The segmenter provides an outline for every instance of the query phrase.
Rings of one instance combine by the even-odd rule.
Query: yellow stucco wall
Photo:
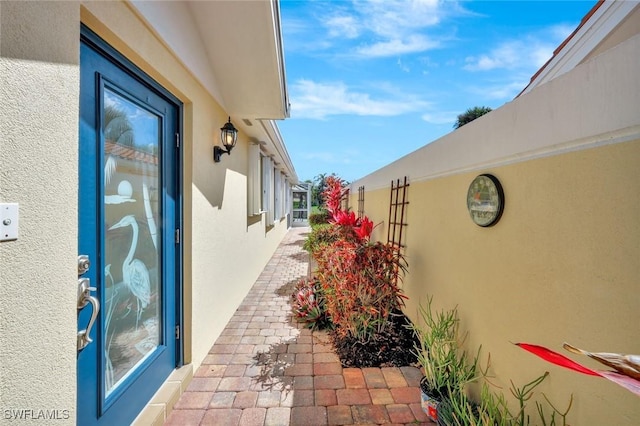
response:
[[[640,317],[639,300],[640,252],[640,119],[637,113],[640,102],[637,77],[640,40],[637,36],[469,125],[352,184],[352,193],[365,184],[365,214],[379,224],[372,237],[386,242],[390,184],[384,183],[408,175],[410,183],[406,216],[406,252],[409,268],[403,286],[409,298],[405,312],[416,321],[418,304],[432,294],[436,309],[458,307],[462,329],[469,331],[468,350],[482,346],[483,360],[490,354],[493,374],[507,396],[510,379],[521,386],[546,371],[552,374],[540,388],[558,408],[565,408],[572,393],[574,399],[568,422],[577,425],[640,425],[640,405],[636,395],[604,379],[581,375],[549,364],[511,344],[525,342],[546,346],[592,367],[606,369],[594,361],[563,351],[563,341],[591,351],[640,354]],[[481,228],[473,223],[467,211],[466,194],[471,181],[480,173],[491,173],[501,181],[505,195],[505,209],[500,221],[493,227]],[[351,205],[357,205],[357,195],[351,196]]]
[[[494,373],[502,385],[508,385],[509,378],[522,385],[547,370],[552,374],[542,389],[560,408],[574,394],[571,424],[600,424],[637,425],[640,418],[637,396],[605,380],[579,375],[545,363],[511,344],[517,342],[536,343],[564,353],[561,346],[564,341],[595,351],[640,353],[637,325],[640,321],[637,278],[640,274],[640,227],[637,220],[640,207],[640,169],[640,141],[636,141],[571,153],[488,170],[501,180],[505,193],[506,206],[502,218],[494,227],[482,228],[472,222],[466,209],[466,192],[477,172],[410,184],[407,215],[406,252],[409,268],[403,287],[409,298],[405,312],[416,321],[417,304],[432,294],[436,308],[458,307],[463,329],[470,331],[468,348],[483,347],[484,357],[490,352]],[[388,213],[389,188],[365,193],[365,213],[377,223],[384,221],[373,236],[384,240]],[[577,358],[594,368],[598,364]]]

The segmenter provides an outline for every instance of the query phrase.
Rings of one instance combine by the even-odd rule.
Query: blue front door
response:
[[[178,100],[83,26],[82,32],[80,65],[79,218],[79,253],[89,260],[89,268],[85,271],[79,267],[79,281],[85,284],[79,294],[78,323],[78,383],[77,424],[129,425],[180,361],[179,328],[180,272],[181,261],[179,239],[180,232],[179,161],[179,125],[181,106]]]

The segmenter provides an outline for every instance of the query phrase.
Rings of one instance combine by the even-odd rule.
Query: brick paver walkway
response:
[[[309,228],[293,228],[287,234],[251,290],[211,349],[188,388],[176,404],[165,425],[271,425],[280,426],[289,425],[418,424],[433,425],[421,410],[418,383],[422,375],[416,367],[386,368],[343,368],[340,363],[325,332],[311,332],[292,320],[289,299],[295,281],[308,275],[308,254],[301,248]]]

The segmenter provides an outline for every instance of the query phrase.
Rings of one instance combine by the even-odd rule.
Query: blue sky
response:
[[[576,27],[596,1],[448,1],[426,0],[280,0],[288,87],[291,104],[291,117],[278,123],[300,180],[310,179],[321,173],[335,173],[349,181],[356,180],[452,131],[457,115],[474,106],[487,106],[495,109],[513,99],[527,84],[530,78],[551,56],[553,51]]]

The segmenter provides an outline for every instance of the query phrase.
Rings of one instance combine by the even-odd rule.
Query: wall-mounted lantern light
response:
[[[229,116],[229,119],[220,130],[221,132],[221,141],[225,149],[218,146],[214,146],[214,162],[220,162],[221,155],[225,153],[230,154],[232,148],[236,145],[237,139],[237,135],[238,131],[231,122]]]

